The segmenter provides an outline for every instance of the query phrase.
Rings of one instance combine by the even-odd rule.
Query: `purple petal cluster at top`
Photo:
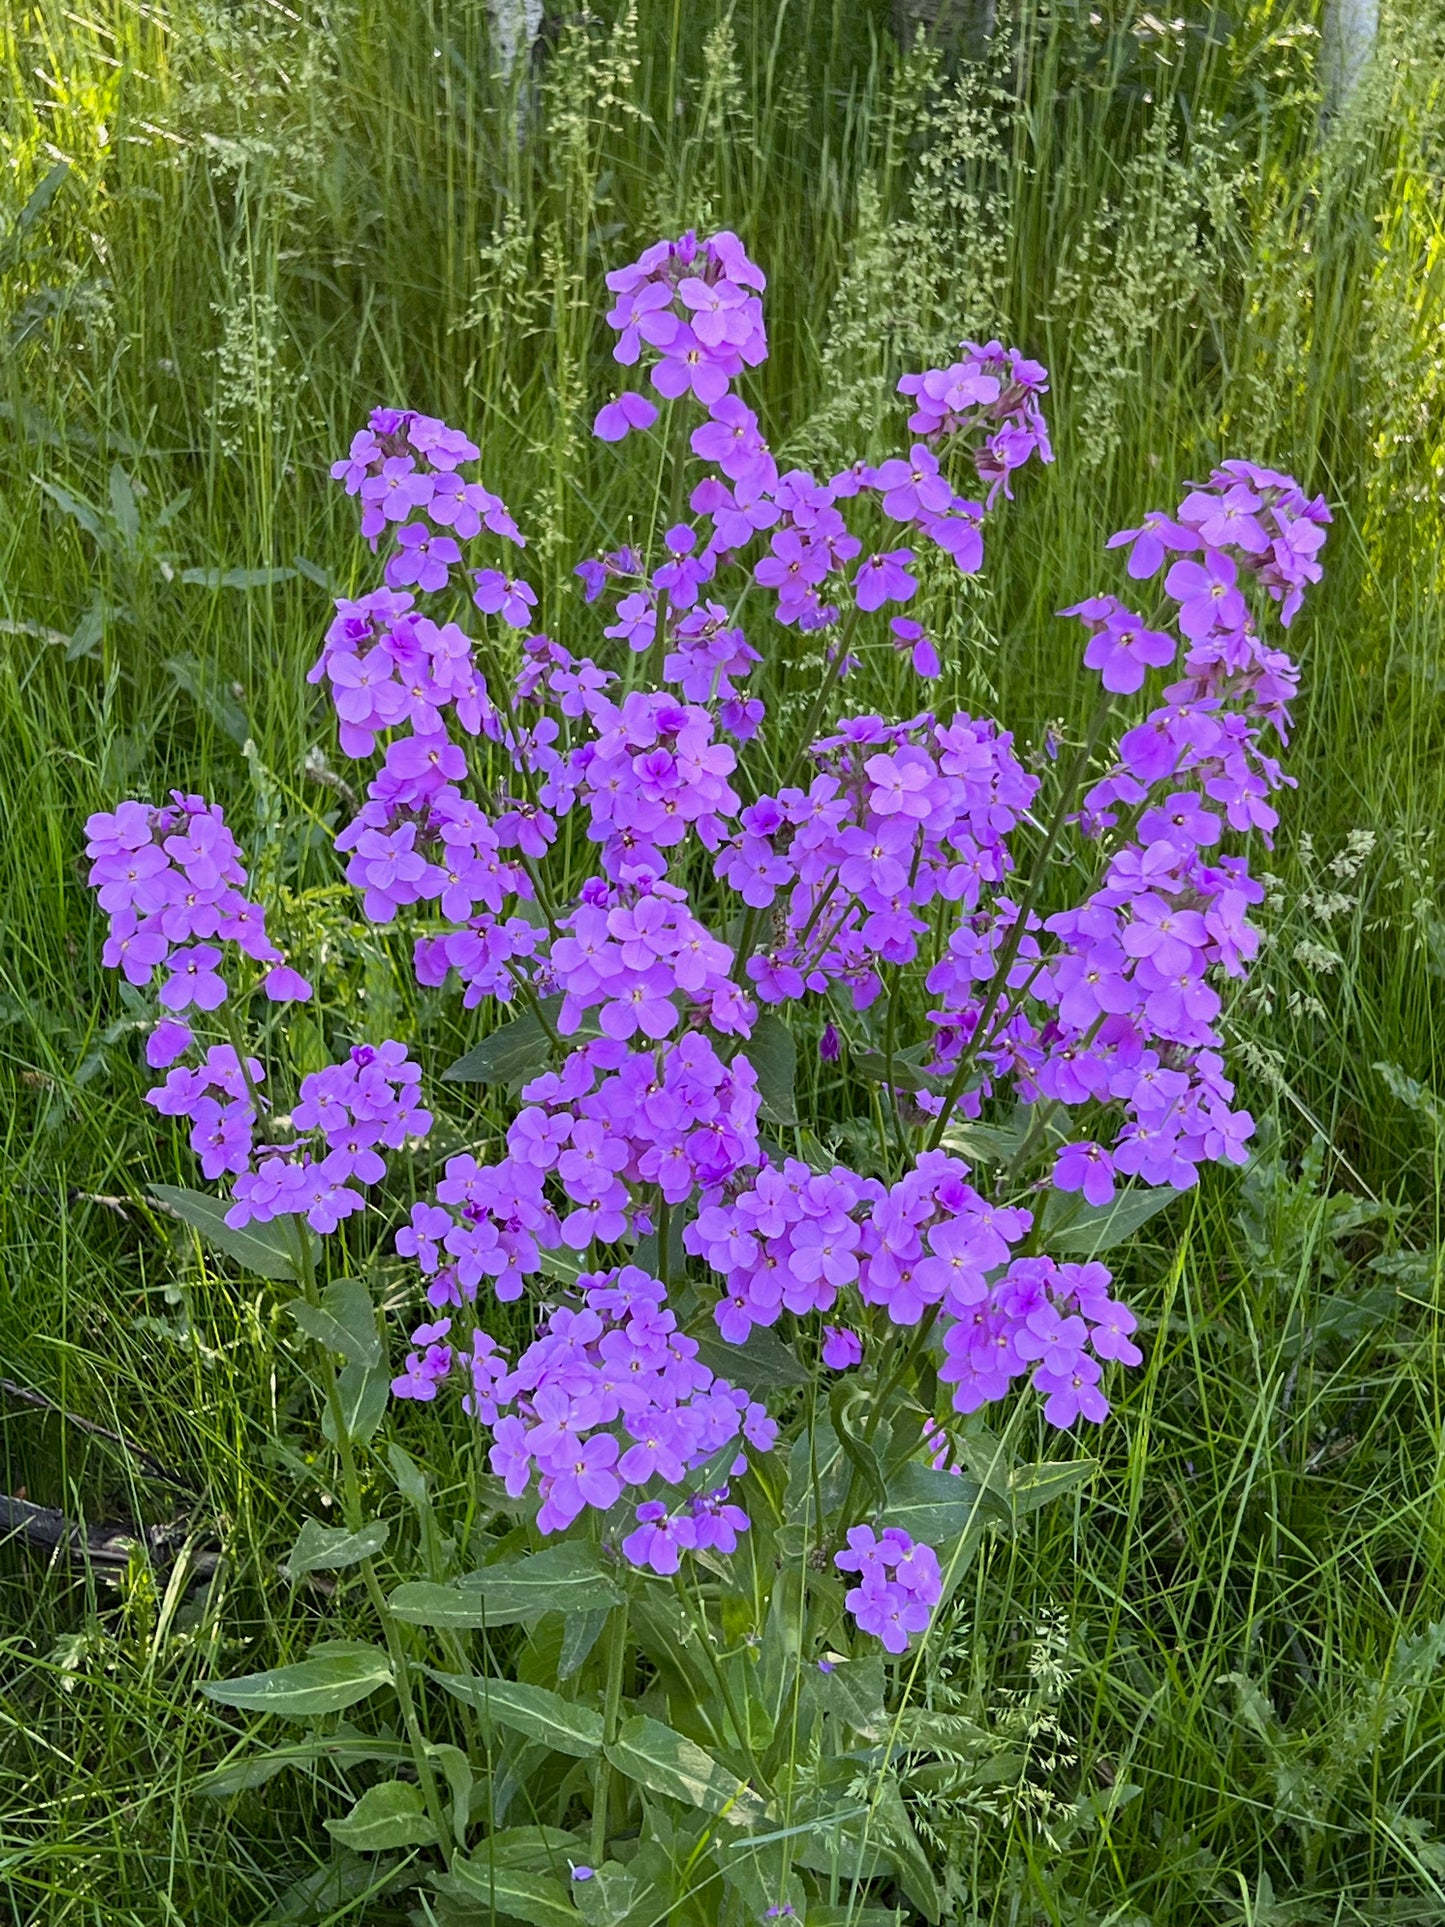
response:
[[[1000,493],[1012,498],[1009,477],[1035,456],[1046,464],[1054,459],[1040,398],[1048,391],[1048,374],[1043,365],[996,341],[983,345],[967,341],[960,344],[961,359],[947,367],[902,376],[897,387],[916,402],[907,426],[928,441],[963,435],[977,441],[974,459],[979,478],[988,486],[987,506],[992,507]]]
[[[151,1061],[158,1067],[175,1060],[189,1044],[190,1032],[179,1012],[213,1012],[228,999],[228,988],[222,970],[225,943],[233,943],[251,961],[268,967],[262,986],[273,1001],[303,1001],[312,995],[308,983],[285,965],[283,955],[267,936],[264,910],[243,895],[247,874],[220,807],[177,791],[168,805],[157,808],[138,801],[122,802],[114,812],[99,812],[88,818],[86,853],[92,860],[88,879],[111,923],[102,959],[107,967],[120,969],[132,986],[148,987],[157,968],[168,973],[159,993],[160,1006],[174,1015],[158,1033]]]
[[[382,536],[390,533],[396,545],[385,564],[385,581],[393,591],[413,586],[429,592],[446,588],[452,568],[463,561],[458,542],[469,541],[484,529],[522,547],[525,542],[504,503],[477,482],[463,479],[457,470],[478,458],[479,450],[464,434],[435,419],[406,410],[378,409],[353,439],[348,456],[332,465],[331,473],[362,505],[361,532],[375,550]],[[488,584],[478,586],[479,607],[497,592],[491,578],[506,580],[490,570]]]
[[[636,365],[646,347],[657,355],[650,378],[657,393],[671,401],[690,394],[707,407],[723,399],[732,380],[767,357],[767,341],[759,295],[767,283],[761,270],[748,259],[737,236],[725,230],[702,242],[691,230],[676,241],[657,241],[629,266],[607,273],[607,286],[618,299],[606,318],[619,337],[613,356],[621,365]],[[657,418],[656,408],[644,397],[630,391],[605,407],[598,416],[594,430],[603,440],[621,440],[630,430],[650,428]]]

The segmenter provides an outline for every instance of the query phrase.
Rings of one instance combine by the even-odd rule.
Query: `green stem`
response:
[[[703,1651],[704,1657],[712,1673],[735,1733],[737,1745],[747,1762],[750,1776],[760,1791],[766,1794],[771,1790],[762,1775],[750,1743],[749,1732],[739,1713],[732,1690],[708,1636],[706,1626],[697,1613],[680,1572],[673,1574],[673,1584]]]
[[[368,1557],[359,1562],[363,1582],[383,1632],[402,1717],[427,1812],[436,1831],[439,1848],[448,1867],[453,1859],[453,1838],[417,1713],[408,1660],[397,1623],[392,1616],[372,1558]],[[360,1481],[340,1393],[334,1360],[328,1348],[318,1345],[326,1401],[334,1432],[342,1478],[343,1511],[348,1528],[354,1532],[364,1523]],[[302,1290],[308,1305],[320,1307],[313,1253],[303,1219],[292,1217]]]
[[[609,1630],[608,1670],[604,1707],[604,1748],[614,1742],[617,1736],[628,1630],[628,1606],[625,1599],[616,1621]],[[612,1769],[604,1750],[595,1765],[591,1842],[591,1853],[594,1863],[599,1864],[605,1859]]]
[[[833,659],[828,665],[798,738],[798,746],[785,770],[779,785],[780,790],[789,786],[795,779],[805,764],[819,719],[832,692],[843,672],[862,613],[855,605],[844,622]]]

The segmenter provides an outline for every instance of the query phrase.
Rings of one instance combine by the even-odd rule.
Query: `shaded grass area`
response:
[[[213,1268],[145,1202],[148,1182],[185,1180],[189,1158],[140,1106],[133,1013],[104,976],[77,848],[88,811],[177,783],[223,800],[293,943],[326,945],[317,1036],[291,1039],[294,1059],[364,1024],[412,1038],[431,1069],[472,1041],[476,1019],[415,993],[401,941],[351,931],[325,829],[342,802],[329,722],[304,680],[333,589],[369,584],[368,562],[324,469],[375,402],[403,400],[461,423],[484,444],[483,473],[529,528],[542,625],[576,648],[594,647],[572,563],[629,533],[628,511],[661,477],[586,433],[610,380],[601,275],[659,231],[732,225],[768,268],[772,354],[755,394],[775,446],[818,465],[882,451],[900,431],[892,380],[971,330],[1006,334],[1052,367],[1058,466],[1020,491],[976,586],[927,572],[921,601],[949,657],[937,707],[995,708],[1029,745],[1083,713],[1075,637],[1052,610],[1116,581],[1101,542],[1225,453],[1289,466],[1336,505],[1325,588],[1294,632],[1307,675],[1268,916],[1269,950],[1229,1023],[1263,1147],[1242,1180],[1216,1173],[1151,1228],[1124,1266],[1150,1341],[1090,1488],[981,1561],[965,1614],[927,1659],[929,1703],[968,1711],[990,1742],[917,1763],[915,1798],[965,1921],[1430,1921],[1443,1917],[1440,1313],[1442,693],[1441,21],[1422,10],[1388,25],[1378,74],[1322,139],[1310,10],[1266,5],[1169,24],[1140,9],[1028,9],[989,66],[949,78],[897,51],[884,7],[647,4],[563,22],[510,88],[490,77],[485,6],[361,4],[309,14],[262,6],[19,10],[0,30],[6,183],[0,251],[0,622],[3,1372],[142,1442],[195,1496],[139,1479],[122,1455],[29,1408],[3,1411],[5,1487],[83,1518],[168,1519],[225,1558],[209,1585],[138,1558],[116,1585],[1,1548],[6,1694],[0,1705],[0,1881],[15,1922],[265,1920],[330,1847],[320,1821],[345,1798],[339,1768],[217,1802],[196,1791],[229,1729],[193,1690],[205,1674],[277,1663],[361,1609],[284,1583],[275,1567],[331,1475],[279,1293]],[[407,1412],[399,1433],[434,1474],[442,1516],[465,1521],[472,1454],[439,1419]],[[818,664],[757,634],[779,743],[800,719]],[[866,649],[853,706],[908,714],[920,699],[896,656]],[[335,1894],[315,1918],[399,1919],[402,1903]],[[842,1127],[860,1100],[836,1080],[817,1092],[822,1116]],[[1099,1824],[1102,1794],[1137,1787]],[[229,587],[228,570],[287,575]]]

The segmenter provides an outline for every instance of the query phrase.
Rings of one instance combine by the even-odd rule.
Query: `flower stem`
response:
[[[439,1849],[448,1868],[453,1858],[453,1840],[417,1711],[408,1660],[397,1623],[392,1615],[371,1557],[359,1561],[363,1583],[383,1632],[402,1717],[427,1812],[435,1828]],[[318,1344],[326,1401],[335,1437],[342,1478],[343,1513],[349,1530],[356,1531],[364,1524],[360,1481],[332,1355],[326,1347]],[[318,1309],[320,1302],[312,1249],[303,1219],[292,1216],[299,1274],[306,1303]]]

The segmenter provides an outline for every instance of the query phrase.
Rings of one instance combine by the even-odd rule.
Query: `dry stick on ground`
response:
[[[124,1522],[82,1526],[61,1512],[12,1495],[0,1494],[0,1538],[19,1537],[39,1550],[66,1552],[73,1562],[124,1569],[138,1545],[154,1557],[174,1557],[173,1543],[186,1529],[175,1524],[147,1527]],[[112,1429],[69,1412],[44,1393],[0,1377],[0,1395],[9,1400],[57,1415],[80,1431],[121,1447],[143,1473],[194,1498],[195,1487],[168,1470],[143,1448]],[[214,1570],[219,1554],[207,1552],[190,1555],[198,1578]]]

